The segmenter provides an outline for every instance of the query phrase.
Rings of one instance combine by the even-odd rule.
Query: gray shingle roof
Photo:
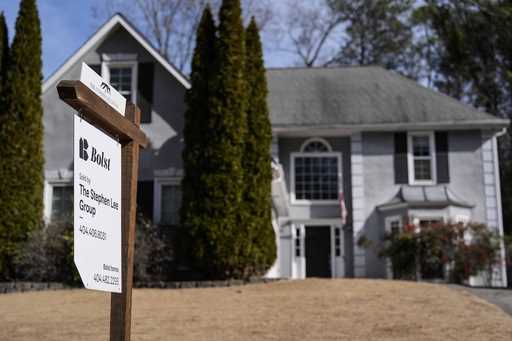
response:
[[[300,68],[268,69],[267,74],[269,90],[268,101],[272,124],[277,127],[296,126],[361,125],[441,123],[493,122],[505,126],[508,122],[482,112],[449,97],[422,86],[411,80],[377,66],[367,66],[363,67],[315,68]]]

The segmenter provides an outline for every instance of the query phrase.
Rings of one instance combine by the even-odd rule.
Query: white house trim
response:
[[[107,82],[111,83],[110,78],[110,69],[117,67],[127,67],[131,68],[131,96],[130,101],[133,103],[137,103],[137,90],[138,68],[138,64],[136,60],[126,60],[122,61],[118,60],[103,60],[101,64],[102,76]]]
[[[365,207],[364,169],[363,154],[363,138],[361,133],[356,133],[351,136],[351,161],[352,191],[353,195],[352,200],[352,213],[353,229],[354,251],[354,263],[353,265],[355,277],[366,277],[366,250],[357,246],[357,241],[363,233],[366,218]]]
[[[485,197],[485,209],[486,223],[488,228],[496,233],[503,238],[503,225],[500,182],[499,171],[499,160],[498,156],[496,136],[494,132],[482,132],[482,163],[483,181]],[[489,283],[493,286],[499,286],[506,287],[507,281],[507,276],[505,260],[505,250],[502,240],[500,250],[500,265],[493,269],[492,283]],[[469,281],[469,285],[481,285],[486,284],[484,275],[471,277]]]
[[[306,140],[302,145],[300,149],[300,150],[302,153],[308,153],[306,152],[305,152],[305,148],[311,143],[314,142],[318,142],[324,145],[328,150],[328,152],[332,152],[332,147],[329,142],[322,138],[318,137],[314,137]]]
[[[285,217],[284,218],[280,217],[277,219],[278,223],[282,226],[289,223],[299,224],[312,225],[332,225],[341,226],[341,218],[305,218],[305,219]]]
[[[478,120],[460,121],[428,122],[383,123],[353,124],[333,124],[299,125],[299,126],[291,124],[285,126],[281,124],[272,126],[272,133],[284,137],[307,137],[313,135],[320,135],[326,137],[331,137],[350,136],[354,134],[365,132],[382,132],[413,131],[446,130],[491,129],[502,129],[510,124],[510,119],[491,118]]]
[[[44,186],[44,205],[43,218],[46,223],[50,223],[52,214],[53,206],[53,191],[55,187],[73,187],[73,180],[49,180],[49,181],[45,181]]]
[[[181,177],[176,176],[174,177],[155,177],[154,181],[153,208],[153,221],[157,224],[159,224],[161,220],[162,192],[162,187],[166,185],[170,185],[179,187],[181,183]]]
[[[43,198],[43,220],[47,223],[49,223],[51,219],[52,206],[53,196],[53,187],[58,186],[73,186],[73,171],[65,169],[53,171],[45,171],[44,187]]]
[[[407,137],[408,159],[408,176],[410,185],[433,185],[437,183],[436,164],[435,138],[435,137],[433,132],[409,132]],[[417,137],[426,136],[429,138],[430,160],[431,172],[432,180],[416,180],[415,175],[414,166],[413,143],[413,137]]]
[[[292,260],[292,278],[300,279],[304,279],[306,276],[306,267],[305,244],[305,228],[304,224],[292,224],[292,240],[291,255],[290,259]],[[297,256],[297,252],[299,252],[299,256]]]
[[[499,169],[498,146],[497,141],[497,137],[495,134],[492,139],[492,143],[494,160],[494,174],[496,181],[496,198],[498,214],[498,228],[500,237],[503,237],[504,235],[503,219],[501,195],[501,187]],[[507,275],[506,260],[505,246],[502,238],[500,242],[501,264],[502,282],[501,284],[506,288],[508,281]]]
[[[394,222],[398,222],[399,233],[403,228],[403,216],[399,215],[394,215],[392,216],[385,217],[385,230],[387,234],[391,233],[392,231],[392,225]],[[389,279],[393,279],[393,275],[392,264],[391,260],[388,256],[386,259],[386,278]]]
[[[67,70],[75,64],[92,48],[97,44],[105,40],[108,34],[118,25],[127,30],[134,38],[140,44],[172,75],[188,90],[191,86],[187,78],[180,73],[176,68],[163,58],[161,54],[154,48],[151,45],[123,16],[119,14],[115,14],[88,39],[68,60],[43,83],[42,90],[43,94],[45,92],[60,79]]]
[[[293,223],[291,233],[292,233],[291,262],[291,277],[295,279],[302,279],[306,278],[306,265],[307,259],[306,248],[307,232],[306,227],[325,226],[329,226],[330,236],[330,256],[331,278],[338,278],[345,277],[345,254],[346,254],[343,231],[340,220],[325,220],[319,219],[317,220],[306,220]],[[336,256],[335,233],[335,229],[339,229],[340,249],[340,256]],[[300,256],[296,255],[299,250]]]

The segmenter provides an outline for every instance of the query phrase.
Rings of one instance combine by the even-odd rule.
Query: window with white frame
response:
[[[442,224],[443,220],[442,218],[420,218],[418,222],[420,228],[435,227],[441,224]]]
[[[136,103],[137,70],[137,61],[110,61],[103,63],[106,65],[103,69],[103,75],[113,87],[127,99],[133,103]]]
[[[179,224],[179,212],[181,205],[181,200],[182,196],[181,189],[178,185],[174,184],[163,184],[161,187],[161,198],[160,223],[164,225],[172,225],[174,226]]]
[[[328,202],[337,201],[339,197],[339,186],[341,167],[341,154],[332,152],[331,146],[325,141],[321,139],[310,139],[303,144],[300,153],[292,153],[292,186],[293,190],[292,199],[299,202]]]
[[[55,222],[68,222],[72,221],[73,213],[73,186],[69,185],[53,185],[52,188],[52,193],[51,208],[50,221]]]
[[[436,182],[435,165],[435,149],[434,134],[430,132],[428,133],[409,133],[408,138],[408,158],[409,180],[410,184],[433,184]]]
[[[393,216],[391,217],[387,217],[385,222],[386,224],[386,232],[392,235],[396,235],[399,234],[402,229],[402,217],[400,216]]]
[[[393,238],[397,237],[400,232],[401,232],[402,228],[402,216],[397,215],[399,216],[394,216],[386,217],[385,219],[385,223],[386,233],[392,237]],[[390,258],[386,258],[386,266],[387,278],[389,278],[390,279],[394,277],[393,274],[393,265]]]
[[[335,257],[340,257],[341,255],[341,229],[340,227],[336,227],[334,228],[335,236],[334,244],[335,248]]]
[[[295,241],[295,257],[301,257],[301,231],[300,227],[298,227],[296,228]]]

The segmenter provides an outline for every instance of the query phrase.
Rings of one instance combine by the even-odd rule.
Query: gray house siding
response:
[[[376,206],[389,200],[396,192],[398,187],[394,182],[394,171],[393,160],[394,146],[393,133],[362,133],[362,144],[364,183],[364,198],[365,220],[363,228],[360,233],[373,241],[377,243],[381,241],[384,234],[384,228],[380,216],[376,210]],[[367,249],[365,257],[366,271],[365,276],[370,277],[385,277],[384,269],[385,271],[384,263],[372,249]]]
[[[365,214],[366,218],[362,233],[375,243],[379,244],[384,236],[385,226],[384,215],[377,210],[377,206],[387,202],[398,192],[400,185],[395,184],[393,157],[394,149],[393,133],[376,133],[363,133],[364,200]],[[474,130],[472,131],[452,131],[448,132],[450,182],[446,185],[455,193],[462,198],[475,205],[471,212],[471,221],[486,222],[484,202],[485,198],[481,160],[481,132]],[[381,278],[386,276],[385,260],[379,258],[375,249],[369,248],[366,252],[366,277],[372,277]],[[396,213],[387,211],[387,215],[392,215]],[[428,216],[428,209],[424,213]]]
[[[461,131],[459,132],[450,132],[449,136],[450,150],[450,172],[451,176],[450,187],[455,193],[469,202],[476,205],[472,210],[472,221],[486,223],[484,201],[485,203],[484,178],[482,168],[482,159],[481,152],[482,143],[480,131]]]
[[[145,201],[151,197],[151,204],[139,200],[139,206],[143,207],[146,215],[151,217],[152,211],[154,170],[163,169],[182,169],[182,156],[183,140],[182,135],[185,106],[184,100],[185,88],[159,63],[122,27],[116,27],[105,39],[94,46],[64,73],[61,79],[79,79],[82,61],[90,65],[101,65],[102,54],[136,54],[138,62],[150,62],[154,64],[153,91],[151,123],[140,125],[150,140],[150,147],[141,151],[139,173],[140,188],[139,199]],[[57,180],[62,183],[67,181],[71,183],[73,166],[73,110],[63,102],[59,100],[55,84],[51,85],[42,96],[44,112],[43,119],[45,132],[44,136],[45,172],[47,187]]]
[[[181,153],[183,144],[182,139],[183,119],[185,108],[184,98],[185,90],[181,84],[164,70],[142,46],[127,32],[123,28],[118,28],[103,42],[94,48],[66,72],[62,79],[79,79],[82,61],[91,65],[101,63],[101,54],[117,54],[121,53],[136,54],[138,62],[151,62],[155,63],[153,106],[151,123],[141,125],[151,141],[151,147],[142,151],[141,155],[140,180],[149,180],[153,178],[153,169],[166,169],[172,167],[182,168]],[[73,151],[71,143],[73,134],[71,109],[66,104],[59,100],[55,85],[43,94],[45,138],[45,170],[71,169]]]

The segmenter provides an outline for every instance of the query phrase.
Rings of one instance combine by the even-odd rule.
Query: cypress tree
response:
[[[26,239],[29,232],[40,226],[42,220],[43,198],[43,170],[44,162],[42,146],[43,130],[42,120],[41,87],[42,76],[41,67],[41,37],[40,22],[35,0],[22,0],[15,27],[16,31],[10,52],[9,66],[7,72],[7,81],[5,89],[6,113],[2,119],[0,130],[0,210],[0,257],[4,267],[2,271],[5,277],[12,275],[12,259],[17,244]]]
[[[276,256],[276,246],[274,232],[271,221],[271,184],[272,178],[270,150],[272,137],[267,102],[267,95],[268,91],[261,43],[257,24],[253,16],[245,34],[246,48],[245,73],[247,89],[247,130],[245,138],[245,151],[243,159],[244,179],[245,186],[244,191],[244,210],[247,214],[247,219],[244,226],[249,226],[247,239],[251,244],[247,249],[251,251],[250,257],[252,274],[261,274],[273,264]]]
[[[212,239],[210,246],[211,253],[208,257],[208,262],[212,262],[209,267],[214,270],[216,277],[242,277],[245,271],[245,266],[242,256],[246,245],[243,224],[244,220],[244,213],[242,205],[243,179],[242,159],[244,151],[244,142],[246,126],[245,104],[244,67],[245,52],[244,29],[241,16],[241,6],[239,0],[223,0],[219,13],[217,73],[215,80],[215,93],[210,104],[212,111],[209,121],[208,150],[209,171],[206,175],[206,181],[208,201],[208,209],[210,214],[209,227]]]
[[[243,171],[241,163],[245,128],[244,67],[244,31],[239,0],[224,0],[220,8],[218,34],[215,46],[216,54],[215,67],[215,75],[209,84],[211,91],[208,95],[208,117],[204,117],[205,130],[201,131],[203,140],[202,149],[199,157],[202,161],[199,173],[202,201],[196,208],[196,215],[184,221],[184,227],[190,229],[193,254],[198,266],[209,278],[241,277],[243,272],[240,253],[243,248],[243,234],[240,228],[242,211]]]
[[[5,82],[6,82],[6,74],[8,63],[9,48],[8,41],[8,31],[3,11],[0,14],[0,102],[1,100],[2,94]],[[0,109],[3,107],[0,103]],[[0,111],[0,115],[4,114]]]
[[[184,177],[182,181],[182,203],[180,212],[181,226],[184,232],[179,235],[186,238],[179,245],[183,248],[179,252],[186,258],[190,257],[197,262],[196,266],[200,268],[201,260],[207,255],[205,249],[208,242],[208,216],[205,207],[205,186],[202,175],[207,169],[207,155],[205,154],[207,142],[205,136],[208,132],[208,119],[210,115],[210,108],[209,103],[213,94],[213,79],[216,63],[216,29],[210,7],[208,5],[203,12],[196,36],[196,44],[192,60],[191,73],[191,87],[186,94],[187,110],[185,114],[184,131],[184,140],[185,144],[183,152],[184,172]]]

